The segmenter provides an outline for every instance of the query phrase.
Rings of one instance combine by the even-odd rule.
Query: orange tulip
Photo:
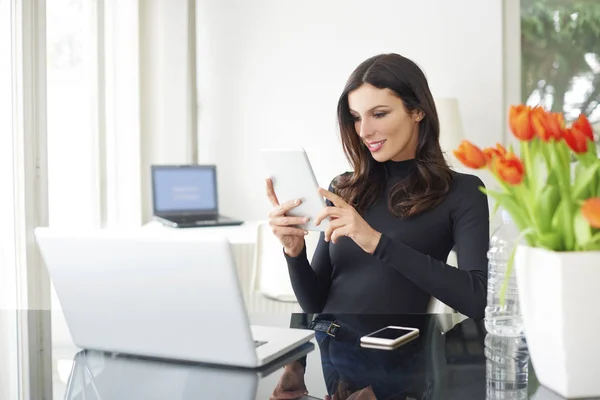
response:
[[[578,130],[573,128],[567,129],[563,132],[563,138],[571,149],[576,153],[583,153],[587,152],[588,146],[588,139],[585,134]]]
[[[518,185],[523,181],[525,173],[525,169],[522,162],[517,156],[512,153],[508,153],[505,157],[499,157],[495,159],[494,166],[494,170],[502,180],[511,185]]]
[[[528,141],[534,137],[535,131],[531,119],[532,110],[530,106],[522,105],[511,106],[509,112],[509,125],[513,133],[519,140]]]
[[[572,128],[572,129],[576,130],[580,132],[591,141],[594,141],[594,139],[592,127],[589,121],[585,115],[584,114],[580,114],[577,120],[573,123]]]
[[[583,204],[581,208],[582,214],[592,227],[600,229],[600,197],[591,198],[586,200]]]
[[[495,148],[491,148],[493,147],[483,149],[483,152],[485,156],[488,163],[489,165],[495,157],[503,157],[507,154],[507,150],[501,144],[497,143]]]
[[[556,140],[560,140],[564,126],[564,119],[561,113],[555,113],[547,112],[540,107],[537,107],[532,110],[531,117],[532,125],[537,136],[544,141]]]
[[[469,168],[476,169],[481,169],[487,165],[486,158],[482,150],[468,141],[464,139],[460,144],[458,149],[453,151],[456,158]]]

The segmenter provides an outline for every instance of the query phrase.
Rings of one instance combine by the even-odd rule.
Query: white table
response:
[[[257,238],[257,231],[260,221],[248,222],[238,226],[206,227],[182,228],[175,228],[166,226],[157,221],[151,221],[143,226],[143,229],[148,230],[154,230],[157,232],[166,232],[184,235],[191,237],[196,237],[200,238],[205,237],[212,237],[215,235],[225,235],[233,246],[242,245],[255,245]]]
[[[258,235],[258,228],[262,221],[256,221],[246,222],[239,226],[184,228],[174,228],[166,226],[157,221],[151,221],[142,228],[159,235],[162,231],[169,235],[183,235],[187,237],[200,239],[217,235],[224,235],[229,239],[236,264],[238,276],[244,300],[248,311],[255,314],[263,313],[268,314],[290,313],[301,311],[296,303],[289,303],[272,300],[264,296],[255,289],[254,284],[255,254]]]
[[[235,260],[239,279],[244,299],[247,300],[252,292],[252,282],[254,262],[254,254],[256,246],[258,227],[261,221],[251,222],[246,222],[242,225],[234,226],[211,227],[177,228],[166,226],[157,221],[152,221],[143,226],[143,230],[152,230],[156,233],[164,232],[170,235],[176,234],[198,239],[215,237],[217,235],[223,235],[227,237],[230,243]]]

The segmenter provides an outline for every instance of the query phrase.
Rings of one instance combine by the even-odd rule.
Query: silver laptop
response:
[[[152,165],[151,169],[154,219],[166,225],[179,228],[211,226],[226,226],[239,225],[244,222],[219,214],[216,165]]]
[[[36,228],[35,235],[64,313],[67,324],[76,345],[83,348],[163,358],[246,367],[257,367],[267,364],[294,348],[310,340],[314,335],[314,331],[297,329],[250,326],[238,280],[232,252],[226,237],[188,238],[175,232],[168,234],[140,230],[125,231],[99,230],[90,232],[53,230],[49,228]]]

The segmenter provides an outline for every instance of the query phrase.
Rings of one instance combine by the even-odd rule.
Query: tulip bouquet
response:
[[[597,311],[597,302],[587,300],[586,294],[600,292],[600,161],[593,138],[592,127],[584,114],[567,127],[562,114],[549,112],[540,107],[518,106],[510,107],[509,124],[512,132],[518,140],[518,155],[510,146],[508,150],[500,145],[481,149],[468,142],[462,142],[454,154],[467,168],[488,168],[499,183],[499,188],[481,189],[508,212],[521,235],[516,238],[499,294],[500,307],[505,307],[513,263],[516,267],[517,299],[512,298],[510,305],[518,304],[529,351],[540,383],[566,398],[600,397],[600,385],[595,366],[600,356],[600,347],[589,346],[589,340],[572,340],[580,337],[582,332],[597,332],[600,328],[600,315]],[[556,368],[549,360],[562,360],[562,368]],[[502,312],[513,313],[509,308],[502,308]]]
[[[496,200],[496,207],[503,207],[511,216],[522,236],[529,246],[544,248],[551,251],[566,252],[600,250],[600,164],[590,123],[583,114],[568,128],[562,114],[549,112],[540,107],[520,105],[510,107],[509,124],[512,132],[519,141],[519,156],[511,148],[507,149],[498,143],[495,147],[481,149],[466,140],[453,153],[465,166],[475,169],[488,168],[499,183],[500,190],[481,189]]]

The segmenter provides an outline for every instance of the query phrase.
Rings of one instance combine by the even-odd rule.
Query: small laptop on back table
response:
[[[212,226],[224,226],[241,225],[243,221],[230,218],[219,214],[217,187],[216,165],[153,165],[151,167],[154,219],[168,226],[180,228]]]

